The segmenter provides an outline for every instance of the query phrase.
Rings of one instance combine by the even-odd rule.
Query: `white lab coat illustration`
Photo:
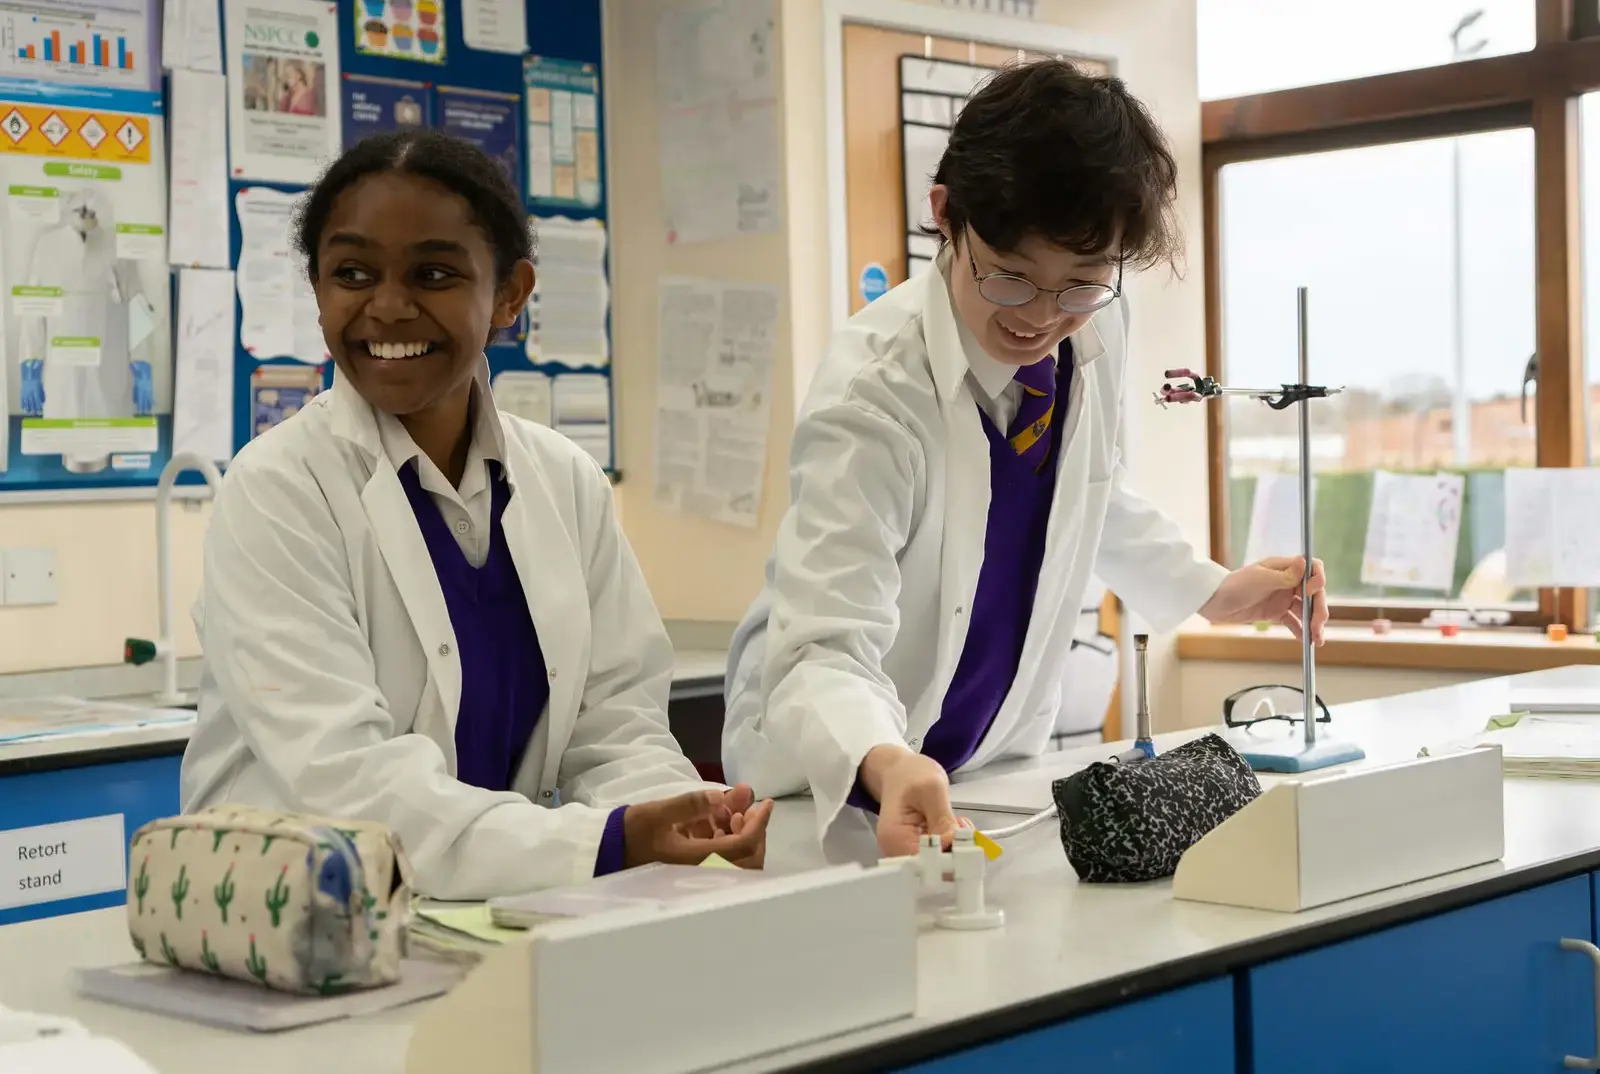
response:
[[[499,413],[512,496],[503,516],[504,531],[547,662],[551,698],[509,792],[494,792],[455,781],[454,727],[461,694],[461,667],[447,607],[423,537],[396,471],[382,448],[373,410],[342,377],[304,410],[247,445],[229,467],[215,504],[206,543],[203,591],[193,613],[206,656],[197,727],[184,757],[181,784],[185,810],[228,801],[383,822],[397,832],[415,867],[419,891],[443,899],[481,898],[568,883],[591,876],[610,807],[705,788],[669,732],[666,713],[674,653],[646,585],[614,515],[610,483],[589,455],[549,428]]]
[[[85,418],[128,417],[134,415],[132,374],[128,363],[138,355],[130,354],[127,305],[139,288],[132,264],[117,259],[115,230],[108,200],[99,192],[79,191],[62,206],[63,222],[42,233],[35,242],[26,277],[27,285],[64,289],[60,315],[22,318],[20,336],[20,361],[43,360],[44,418]],[[50,340],[57,337],[88,337],[100,340],[100,356],[96,365],[73,365],[50,359]],[[80,221],[86,208],[94,223],[85,231]],[[140,343],[141,349],[149,347],[149,338]]]
[[[810,389],[792,441],[790,476],[791,502],[777,535],[765,585],[734,635],[729,658],[722,754],[728,779],[750,782],[760,796],[811,789],[824,844],[841,814],[861,759],[876,745],[897,743],[916,751],[937,718],[963,648],[983,556],[989,501],[990,453],[943,274],[949,256],[869,305],[837,333]],[[1013,684],[985,738],[963,770],[1045,751],[1063,701],[1071,644],[1091,575],[1097,575],[1158,632],[1174,628],[1210,598],[1227,571],[1196,553],[1176,524],[1126,486],[1120,454],[1129,316],[1125,299],[1099,314],[1072,338],[1075,369],[1061,425],[1060,462],[1032,620]]]

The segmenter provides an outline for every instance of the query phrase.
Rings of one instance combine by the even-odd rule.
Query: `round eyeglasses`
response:
[[[1093,313],[1108,306],[1119,296],[1122,279],[1122,260],[1118,262],[1117,280],[1114,286],[1099,284],[1076,284],[1062,289],[1054,290],[1040,287],[1025,277],[1003,272],[980,275],[968,241],[969,264],[980,295],[990,303],[1005,307],[1016,307],[1028,304],[1041,292],[1054,295],[1059,310],[1069,313]]]

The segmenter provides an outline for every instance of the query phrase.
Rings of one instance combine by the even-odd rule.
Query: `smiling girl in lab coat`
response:
[[[971,98],[958,117],[929,196],[942,247],[934,266],[870,304],[842,328],[817,372],[792,440],[789,503],[760,593],[736,634],[730,655],[723,751],[728,772],[768,795],[811,789],[825,840],[853,804],[877,813],[877,839],[885,854],[912,853],[919,833],[953,831],[948,773],[1043,751],[1071,682],[1062,677],[1083,592],[1095,573],[1158,630],[1170,630],[1197,611],[1213,621],[1275,620],[1300,631],[1302,559],[1271,560],[1231,573],[1197,554],[1175,524],[1125,486],[1120,445],[1128,363],[1125,270],[1173,261],[1182,247],[1173,218],[1177,165],[1152,119],[1117,79],[1092,77],[1054,60],[1004,69]],[[1312,571],[1312,634],[1319,639],[1326,612],[1320,563]]]
[[[611,485],[592,458],[553,430],[496,411],[488,386],[483,346],[518,317],[534,285],[533,240],[521,201],[496,164],[466,142],[414,129],[364,140],[331,166],[304,204],[297,237],[316,295],[324,337],[338,367],[334,387],[296,416],[249,443],[229,467],[207,532],[203,591],[195,616],[206,659],[197,727],[182,764],[184,809],[228,802],[384,822],[402,839],[424,895],[462,899],[523,892],[651,861],[697,862],[714,852],[744,865],[760,865],[771,802],[755,804],[748,786],[724,790],[701,783],[669,732],[665,711],[674,658],[661,621],[613,513]]]

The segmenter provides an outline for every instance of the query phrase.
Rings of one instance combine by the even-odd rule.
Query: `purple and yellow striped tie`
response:
[[[1008,431],[1007,438],[1017,455],[1034,463],[1037,469],[1049,455],[1056,391],[1056,361],[1054,356],[1049,356],[1033,364],[1019,368],[1014,379],[1024,389],[1021,403]]]

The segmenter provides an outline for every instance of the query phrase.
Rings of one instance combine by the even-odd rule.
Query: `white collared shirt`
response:
[[[961,320],[958,313],[956,321],[961,346],[969,368],[968,380],[978,405],[1002,436],[1008,432],[1012,421],[1020,407],[1024,388],[1014,379],[1018,367],[998,361],[987,352]],[[948,274],[946,269],[946,286],[948,290]],[[954,295],[950,303],[954,310]]]
[[[503,467],[505,458],[503,434],[492,407],[485,405],[480,393],[486,390],[475,381],[472,387],[473,430],[460,488],[453,486],[434,462],[419,448],[397,417],[375,409],[381,445],[397,473],[415,458],[420,486],[438,508],[466,558],[475,569],[487,561],[491,543],[493,490],[489,462],[494,461]]]

